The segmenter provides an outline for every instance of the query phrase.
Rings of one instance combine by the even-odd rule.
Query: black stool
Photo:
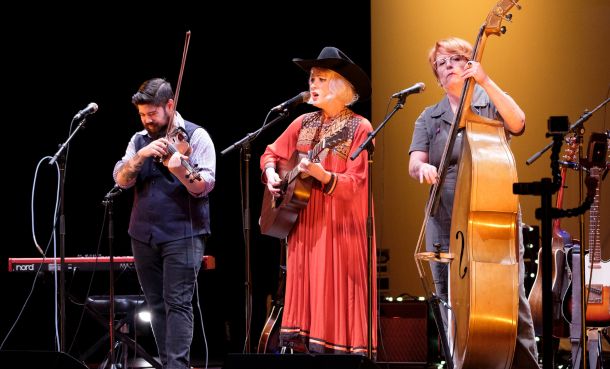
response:
[[[129,336],[130,328],[134,327],[136,313],[146,304],[144,297],[140,295],[114,295],[115,302],[114,309],[115,314],[114,329],[114,339],[115,363],[110,363],[111,368],[117,368],[128,369],[129,348],[134,351],[156,369],[162,369],[161,364],[151,355],[147,352],[134,340]],[[84,307],[97,321],[108,329],[108,318],[110,307],[110,297],[107,295],[97,295],[88,297]],[[81,356],[81,360],[85,360],[93,353],[97,351],[100,345],[108,342],[109,333],[107,333],[92,346]],[[100,368],[105,368],[110,360],[110,351],[99,367]]]

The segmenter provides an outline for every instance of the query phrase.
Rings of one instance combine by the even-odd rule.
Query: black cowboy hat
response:
[[[308,73],[312,67],[318,67],[332,70],[338,73],[351,83],[354,87],[361,101],[368,99],[371,95],[371,83],[367,74],[348,57],[341,51],[335,47],[328,46],[322,49],[317,59],[306,59],[294,58],[292,61]]]

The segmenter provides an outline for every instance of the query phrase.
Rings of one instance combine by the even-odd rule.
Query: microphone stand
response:
[[[249,133],[244,137],[222,151],[220,155],[224,155],[232,151],[236,148],[240,148],[241,155],[241,159],[244,163],[243,167],[245,172],[244,177],[245,184],[243,189],[244,193],[243,214],[242,214],[245,245],[245,302],[246,300],[245,313],[246,329],[244,353],[250,353],[250,335],[252,304],[252,293],[250,263],[250,241],[251,237],[250,199],[249,176],[249,165],[251,154],[250,148],[252,143],[258,136],[262,132],[288,116],[288,109],[281,110],[278,116],[254,132]]]
[[[57,161],[60,171],[60,192],[59,196],[60,200],[59,215],[59,251],[60,255],[59,282],[59,288],[60,340],[59,352],[65,352],[66,347],[65,336],[66,315],[65,306],[65,275],[64,271],[66,266],[65,261],[65,215],[64,211],[65,185],[65,173],[67,156],[64,152],[72,139],[81,128],[83,128],[87,118],[83,117],[81,122],[63,144],[61,144],[58,150],[50,160],[48,165],[54,165]]]
[[[557,210],[552,208],[551,199],[552,193],[556,192],[561,183],[558,161],[561,142],[555,142],[564,138],[553,133],[553,141],[541,150],[530,157],[525,163],[529,165],[539,158],[542,154],[552,147],[558,153],[551,152],[551,166],[554,178],[558,183],[551,183],[550,179],[544,177],[541,182],[536,182],[528,184],[522,183],[513,184],[513,194],[528,194],[541,196],[541,209],[537,209],[536,214],[537,219],[542,219],[542,251],[541,255],[542,261],[542,294],[543,316],[543,347],[544,369],[553,369],[552,322],[553,307],[552,302],[552,270],[545,270],[545,265],[553,265],[551,248],[552,238],[551,219],[560,217],[550,211]],[[581,302],[580,317],[576,317],[577,314],[572,314],[571,328],[576,323],[572,323],[576,319],[580,319],[581,335],[582,342],[579,362],[584,369],[588,366],[586,356],[582,352],[587,352],[585,314],[584,315],[585,300],[584,293],[585,289],[584,242],[579,245],[573,246],[581,249],[577,250],[580,257],[580,280]],[[582,148],[582,138],[584,131],[584,123],[598,110],[610,101],[609,97],[590,112],[586,110],[576,122],[569,127],[569,131],[574,133],[578,137],[579,147]],[[582,189],[583,177],[582,170],[579,170],[579,193],[582,200]],[[581,239],[584,234],[584,222],[581,217],[579,224]],[[579,215],[583,214],[589,207],[580,210]],[[557,189],[550,193],[548,191],[556,185]],[[579,157],[582,159],[582,150],[579,148]],[[545,228],[545,222],[548,217],[548,223]],[[587,199],[581,207],[586,205]],[[548,367],[546,363],[550,360]],[[576,365],[574,359],[572,364]]]
[[[562,210],[552,207],[552,195],[561,187],[561,176],[559,166],[559,154],[564,134],[555,132],[546,136],[553,135],[553,142],[551,156],[551,165],[553,180],[549,178],[544,178],[539,182],[513,184],[513,194],[525,194],[541,196],[541,207],[536,209],[535,213],[536,219],[541,220],[542,250],[541,258],[542,266],[542,295],[543,317],[543,369],[554,369],[553,330],[553,321],[552,268],[551,268],[553,257],[551,248],[552,240],[552,219],[581,215],[589,209],[594,199],[594,188],[591,188],[598,183],[587,182],[588,192],[587,196],[581,205],[575,208]],[[586,355],[582,355],[583,360]]]
[[[115,310],[114,275],[114,262],[113,249],[114,233],[113,210],[113,198],[121,193],[122,189],[116,185],[104,196],[102,203],[105,207],[108,215],[108,242],[109,264],[109,320],[108,324],[110,348],[109,355],[109,360],[111,369],[115,368],[114,332],[115,332],[114,324]]]
[[[367,335],[368,339],[367,346],[367,357],[372,360],[373,358],[373,334],[372,330],[373,324],[373,302],[372,285],[377,282],[373,280],[373,270],[376,266],[372,265],[373,257],[373,236],[374,232],[373,215],[373,167],[374,145],[372,141],[394,114],[399,110],[403,108],[406,100],[407,93],[398,97],[398,101],[394,108],[385,118],[375,130],[369,133],[367,138],[349,158],[353,161],[365,148],[368,153],[368,187],[367,191],[368,195],[367,204],[367,225],[366,223],[368,260],[367,269],[368,282],[367,287]]]
[[[552,264],[552,252],[551,248],[552,238],[552,195],[558,190],[561,185],[561,177],[558,160],[563,138],[563,134],[554,133],[553,138],[551,157],[551,165],[553,180],[549,178],[542,178],[540,182],[526,183],[513,183],[513,193],[518,195],[525,194],[541,196],[541,207],[536,210],[536,218],[541,220],[541,230],[542,246],[541,258],[542,266],[541,270],[542,276],[543,338],[543,369],[550,369],[554,368],[554,355],[552,335],[553,331],[552,320],[553,304],[552,287],[552,271],[550,267]]]

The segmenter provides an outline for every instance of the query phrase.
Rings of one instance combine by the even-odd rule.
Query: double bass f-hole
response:
[[[456,239],[459,239],[461,242],[460,255],[459,262],[460,278],[463,279],[465,278],[468,268],[467,266],[462,267],[463,256],[465,248],[464,235],[462,231],[458,231],[456,234]]]

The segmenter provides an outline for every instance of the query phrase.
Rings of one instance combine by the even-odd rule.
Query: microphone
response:
[[[81,110],[74,116],[73,120],[80,120],[91,114],[95,113],[98,109],[98,105],[96,103],[92,102],[85,108]]]
[[[104,199],[109,199],[119,195],[123,192],[123,190],[119,185],[115,184],[113,188],[104,196]]]
[[[271,109],[271,111],[281,111],[283,110],[292,108],[302,103],[304,103],[308,101],[310,97],[310,93],[307,91],[305,91],[300,93],[296,96]]]
[[[396,93],[391,96],[393,98],[401,98],[410,95],[410,94],[419,93],[425,90],[425,85],[423,82],[419,82],[414,85],[408,88],[402,90]]]

